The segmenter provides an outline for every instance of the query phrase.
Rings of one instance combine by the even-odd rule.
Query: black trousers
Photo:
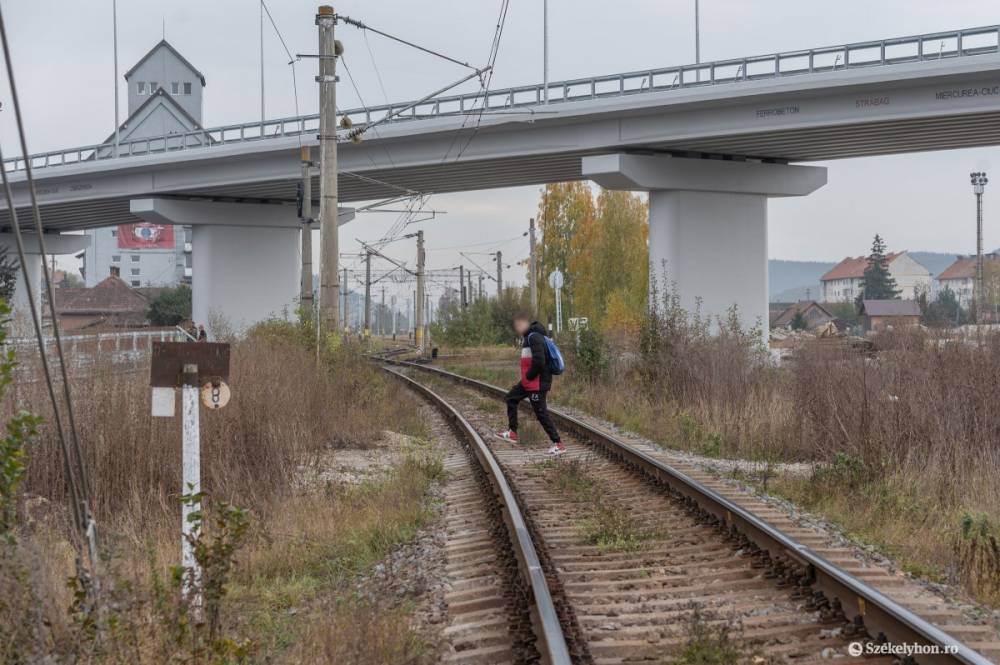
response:
[[[519,381],[507,392],[506,399],[509,429],[516,432],[518,427],[518,408],[521,401],[528,398],[535,415],[542,427],[553,443],[560,441],[560,436],[547,410],[545,391],[535,392],[528,392]]]

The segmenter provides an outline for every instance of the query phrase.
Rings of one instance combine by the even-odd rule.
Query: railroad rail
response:
[[[553,419],[568,433],[603,452],[605,457],[666,489],[702,515],[717,531],[736,543],[769,569],[769,576],[780,578],[783,585],[796,590],[800,598],[808,598],[808,605],[822,614],[844,618],[847,628],[859,635],[866,633],[874,642],[891,645],[917,645],[936,652],[902,658],[899,662],[926,665],[950,664],[985,665],[992,662],[966,644],[846,571],[759,517],[677,469],[623,441],[557,409],[549,409]],[[420,371],[472,389],[493,398],[503,397],[505,390],[481,381],[422,364],[384,358],[383,362]],[[425,395],[430,389],[394,371]],[[449,406],[454,418],[469,422],[453,408]]]
[[[510,540],[524,584],[529,593],[532,617],[537,639],[536,646],[541,653],[544,662],[554,665],[570,665],[572,661],[548,584],[526,522],[509,484],[492,452],[472,425],[450,404],[428,387],[404,375],[387,369],[386,371],[403,381],[411,388],[422,395],[447,417],[456,431],[467,441],[472,452],[486,476],[500,505]]]

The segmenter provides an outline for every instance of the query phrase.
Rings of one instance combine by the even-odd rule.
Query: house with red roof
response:
[[[970,306],[974,299],[976,262],[976,255],[963,256],[959,255],[952,264],[937,276],[938,292],[947,288],[953,292],[962,307]],[[984,264],[993,263],[1000,263],[1000,254],[994,253],[984,254]]]
[[[821,302],[833,303],[840,302],[853,302],[861,292],[864,278],[864,272],[868,264],[868,257],[846,257],[820,278],[821,286]],[[890,274],[894,279],[901,292],[899,297],[908,300],[914,300],[922,293],[930,293],[932,289],[932,280],[930,271],[906,252],[889,253],[886,257]]]
[[[68,287],[55,290],[56,310],[62,329],[66,331],[101,330],[142,327],[148,325],[147,313],[150,301],[140,292],[132,288],[114,273],[92,288],[74,288]]]

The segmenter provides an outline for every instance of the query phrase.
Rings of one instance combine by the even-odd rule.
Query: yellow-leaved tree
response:
[[[538,275],[539,301],[539,317],[542,322],[555,322],[555,304],[554,293],[548,283],[548,277],[556,268],[564,274],[565,279],[562,291],[563,319],[564,325],[568,317],[575,316],[575,302],[576,298],[575,281],[576,277],[569,268],[573,252],[573,238],[584,229],[592,225],[595,218],[595,207],[589,183],[577,181],[547,185],[542,191],[538,217],[540,236]]]
[[[646,306],[648,283],[648,234],[647,205],[640,197],[624,191],[601,190],[597,198],[596,216],[575,234],[569,268],[575,279],[575,311],[578,316],[587,316],[595,327],[609,333],[637,333]]]
[[[540,314],[544,320],[554,321],[554,294],[547,283],[547,277],[556,267],[564,273],[565,283],[562,293],[564,324],[569,317],[587,317],[593,327],[609,333],[633,334],[637,332],[646,304],[648,285],[648,233],[647,206],[641,197],[626,192],[601,190],[595,202],[591,186],[583,181],[549,185],[543,190],[539,210],[541,237],[539,274]]]

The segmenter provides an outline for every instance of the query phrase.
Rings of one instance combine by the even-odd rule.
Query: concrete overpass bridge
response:
[[[416,105],[400,104],[345,111],[358,126],[406,108],[405,112],[369,131],[361,144],[343,143],[340,149],[340,199],[346,203],[412,194],[439,193],[528,185],[589,178],[608,188],[650,191],[650,263],[657,275],[664,268],[688,307],[700,298],[704,314],[720,314],[737,303],[747,323],[767,319],[767,198],[806,195],[826,184],[826,170],[803,162],[1000,144],[1000,27],[987,27],[550,83],[547,103],[542,85],[441,97]],[[194,278],[195,317],[200,321],[215,309],[242,325],[289,305],[297,293],[301,223],[295,218],[295,188],[300,176],[300,146],[317,146],[318,117],[314,115],[235,125],[129,142],[116,151],[105,143],[30,156],[46,229],[52,233],[145,220],[195,225]],[[25,157],[7,160],[19,209],[26,204]],[[714,277],[703,268],[723,256],[726,274]],[[10,225],[5,203],[0,208],[0,232]]]

